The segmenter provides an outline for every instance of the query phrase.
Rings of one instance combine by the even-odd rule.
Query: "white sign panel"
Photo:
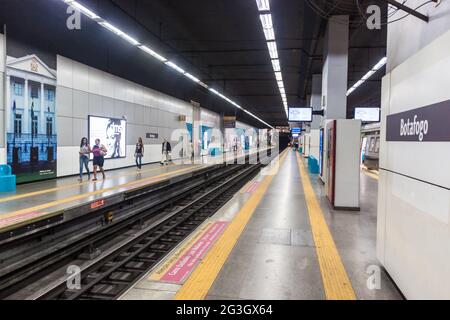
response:
[[[294,122],[311,122],[312,120],[312,108],[289,108],[289,121]]]
[[[380,120],[380,109],[378,108],[363,108],[357,107],[359,108],[355,108],[355,117],[353,117],[357,120],[360,120],[364,122],[379,122]]]
[[[89,116],[89,141],[92,148],[95,144],[95,140],[100,138],[100,143],[104,145],[109,152],[105,155],[105,159],[118,158],[122,158],[126,157],[126,120],[122,119],[108,118],[103,117]]]

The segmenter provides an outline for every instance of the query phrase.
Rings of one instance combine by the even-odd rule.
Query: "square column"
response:
[[[322,97],[322,75],[320,74],[316,74],[312,75],[312,90],[311,94],[310,105],[313,109],[314,111],[318,111],[321,110],[322,106],[321,95]],[[313,121],[311,124],[311,130],[319,129],[321,121],[322,116],[318,115],[313,115]]]
[[[325,119],[346,119],[347,95],[346,97],[348,77],[348,58],[349,36],[349,15],[330,16],[328,23],[324,40],[324,62],[322,76],[322,103],[325,109]]]
[[[193,108],[192,125],[193,126],[192,131],[192,142],[194,150],[194,157],[196,157],[200,156],[201,152],[201,139],[200,135],[201,115],[201,108],[199,103],[192,101],[191,102]]]
[[[311,129],[309,135],[309,155],[315,158],[311,160],[316,161],[317,167],[319,167],[320,155],[320,126],[323,117],[320,115],[313,115],[313,120],[311,124]],[[312,88],[310,104],[314,111],[321,110],[322,106],[322,74],[314,74],[312,77]]]

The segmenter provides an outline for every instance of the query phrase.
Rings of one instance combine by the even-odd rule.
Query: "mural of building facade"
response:
[[[56,177],[56,159],[57,146],[56,123],[56,71],[51,69],[36,55],[29,55],[19,58],[7,57],[6,78],[6,96],[7,106],[6,110],[7,154],[7,162],[13,169],[19,183],[48,179]]]

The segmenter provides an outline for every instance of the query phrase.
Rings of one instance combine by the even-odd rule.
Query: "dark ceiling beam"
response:
[[[212,82],[218,81],[216,82],[226,81],[230,82],[231,81],[247,81],[251,82],[255,81],[266,82],[273,81],[277,80],[273,77],[271,78],[264,79],[258,78],[219,78],[209,79],[205,79],[205,81]]]
[[[169,53],[173,55],[186,54],[202,54],[225,53],[247,53],[262,52],[266,53],[267,52],[267,48],[263,48],[265,49],[224,49],[202,50],[179,50],[175,52],[171,52]],[[309,58],[316,59],[320,59],[320,61],[323,57],[319,55],[311,55],[302,48],[298,47],[291,47],[289,48],[278,48],[278,51],[295,51],[293,52],[299,51],[303,53],[309,57]]]

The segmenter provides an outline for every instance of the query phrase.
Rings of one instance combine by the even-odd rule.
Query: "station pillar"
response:
[[[309,140],[310,159],[314,162],[314,167],[317,168],[319,167],[319,161],[320,157],[319,153],[320,137],[320,126],[322,119],[322,115],[313,115],[313,120],[310,125]],[[322,74],[314,74],[312,77],[312,90],[311,94],[310,105],[313,109],[313,111],[321,110],[322,106],[321,102],[322,88]],[[318,173],[316,170],[312,173]]]
[[[192,101],[191,100],[192,108],[192,117],[193,121],[192,122],[193,127],[192,128],[192,143],[194,151],[194,158],[196,159],[200,157],[201,155],[201,139],[200,135],[201,117],[201,108],[199,103]]]
[[[348,59],[349,37],[349,15],[339,15],[330,17],[328,23],[324,40],[324,60],[322,76],[322,84],[321,105],[324,110],[324,114],[319,131],[320,161],[320,176],[325,185],[327,196],[334,209],[359,210],[360,169],[359,165],[360,133],[361,122],[356,120],[347,120]]]

